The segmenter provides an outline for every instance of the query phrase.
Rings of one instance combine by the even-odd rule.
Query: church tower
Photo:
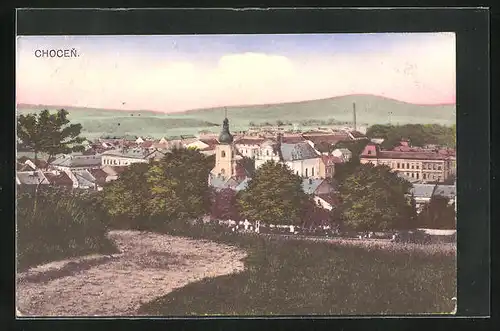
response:
[[[233,137],[229,130],[229,121],[227,118],[227,112],[226,116],[223,122],[222,130],[219,136],[219,144],[215,147],[216,156],[215,167],[212,169],[211,174],[212,176],[220,178],[226,180],[234,176],[236,167],[235,167],[237,159],[235,156],[235,153],[233,145]]]

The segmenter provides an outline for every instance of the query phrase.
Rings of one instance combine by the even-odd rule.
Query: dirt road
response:
[[[92,256],[76,259],[51,263],[34,268],[17,275],[17,307],[23,316],[135,316],[138,308],[144,303],[165,295],[175,289],[207,277],[213,277],[242,271],[245,267],[241,260],[246,256],[245,252],[234,247],[212,242],[144,232],[128,231],[113,231],[108,234],[119,248],[122,253],[109,256]]]

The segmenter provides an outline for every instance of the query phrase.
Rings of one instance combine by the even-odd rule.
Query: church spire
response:
[[[233,137],[230,132],[229,129],[229,121],[227,117],[227,110],[225,107],[225,116],[221,133],[219,136],[219,143],[224,144],[231,144],[233,141]]]

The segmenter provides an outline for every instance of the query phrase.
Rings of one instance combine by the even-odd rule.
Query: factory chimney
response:
[[[357,129],[356,116],[356,106],[354,102],[353,104],[353,121],[354,131],[358,130]]]

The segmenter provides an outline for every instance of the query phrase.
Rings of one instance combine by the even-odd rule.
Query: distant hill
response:
[[[455,123],[456,113],[456,105],[419,105],[407,103],[383,97],[368,95],[350,95],[325,99],[279,104],[226,107],[230,120],[237,121],[241,120],[258,122],[263,121],[273,121],[277,120],[298,121],[312,119],[335,119],[339,121],[352,121],[353,102],[356,104],[357,121],[361,123],[373,124],[398,123],[402,124],[409,123],[430,123],[451,124]],[[224,107],[215,108],[190,110],[182,113],[201,119],[209,119],[222,118],[224,113]]]
[[[341,122],[351,122],[353,117],[352,112],[354,102],[356,105],[357,123],[370,125],[391,123],[396,124],[403,124],[412,123],[453,125],[456,120],[456,105],[417,105],[377,96],[367,95],[353,95],[326,99],[277,104],[226,107],[233,131],[248,129],[249,122],[259,123],[268,122],[274,123],[276,120],[289,121],[298,123],[304,120],[327,120],[334,119]],[[155,137],[184,134],[194,134],[201,130],[217,131],[224,116],[224,107],[191,110],[183,112],[168,114],[145,110],[127,111],[119,110],[56,106],[31,105],[18,104],[17,113],[28,113],[45,109],[54,110],[64,108],[69,111],[71,120],[82,124],[86,136],[90,138],[99,136],[103,134],[132,134],[142,136],[148,135]]]

